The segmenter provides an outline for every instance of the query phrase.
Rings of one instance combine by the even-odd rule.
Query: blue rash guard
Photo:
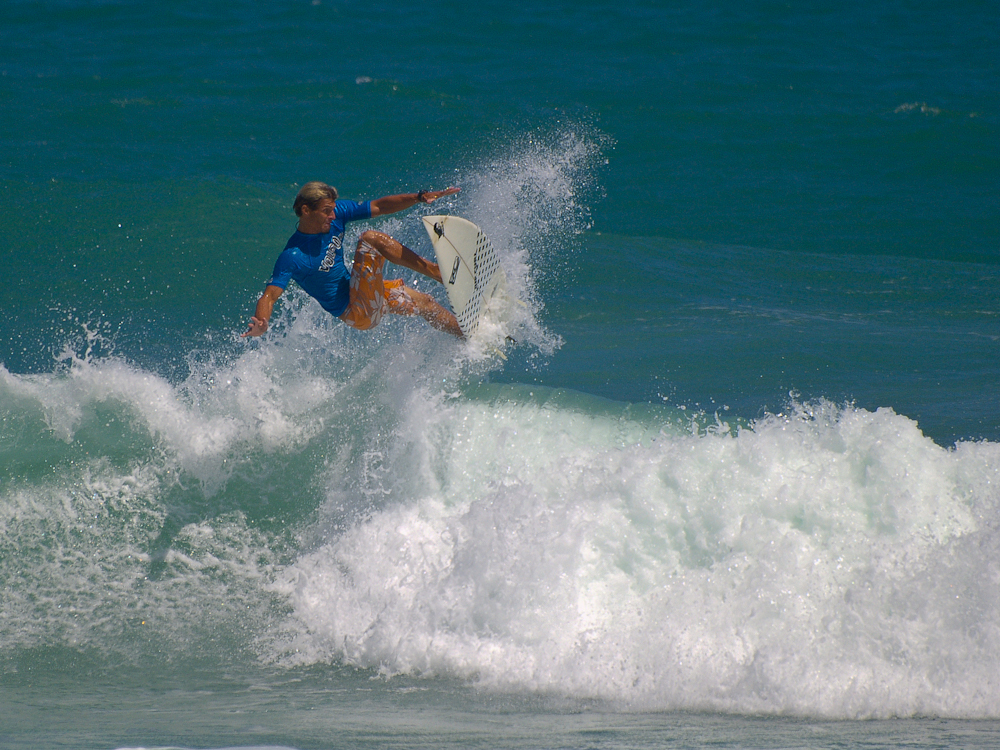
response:
[[[371,202],[360,203],[350,200],[336,200],[335,213],[328,232],[321,234],[306,234],[296,231],[289,240],[276,261],[269,284],[285,289],[292,278],[328,312],[337,317],[344,313],[349,303],[350,281],[350,272],[344,264],[343,253],[343,242],[347,222],[371,218]]]

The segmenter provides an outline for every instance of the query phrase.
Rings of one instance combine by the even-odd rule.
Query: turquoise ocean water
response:
[[[989,2],[692,3],[612,2],[348,4],[334,0],[98,2],[6,0],[0,8],[0,224],[5,271],[0,349],[0,747],[581,748],[995,747],[1000,741],[1000,99],[1000,16]],[[266,338],[238,338],[294,220],[290,206],[298,185],[321,178],[355,199],[457,184],[456,197],[365,224],[388,232],[429,254],[419,215],[444,210],[480,223],[500,252],[517,303],[498,304],[476,340],[458,343],[415,320],[391,319],[369,334],[347,330],[296,290],[283,297]]]

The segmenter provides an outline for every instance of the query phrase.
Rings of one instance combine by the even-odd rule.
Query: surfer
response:
[[[255,312],[243,337],[262,336],[266,331],[275,304],[292,278],[328,312],[354,328],[365,330],[376,327],[385,312],[403,315],[420,315],[436,328],[462,338],[462,332],[454,315],[429,295],[405,285],[402,279],[384,280],[382,267],[387,260],[440,282],[442,278],[438,265],[423,258],[387,234],[374,230],[366,230],[358,241],[351,271],[344,265],[343,242],[347,223],[399,212],[420,203],[430,204],[439,198],[459,192],[459,188],[392,195],[361,203],[339,198],[336,189],[322,182],[314,181],[303,185],[292,206],[299,219],[297,228],[276,261],[271,277],[256,305]]]

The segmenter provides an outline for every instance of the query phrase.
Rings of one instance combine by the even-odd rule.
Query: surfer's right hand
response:
[[[262,335],[268,330],[268,321],[255,317],[251,317],[249,326],[246,332],[242,334],[242,338],[251,337],[257,337]]]

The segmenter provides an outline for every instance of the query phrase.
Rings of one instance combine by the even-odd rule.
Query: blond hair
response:
[[[323,199],[328,199],[332,201],[336,201],[338,197],[337,190],[333,187],[319,181],[312,181],[307,183],[301,188],[296,197],[293,205],[293,209],[296,215],[301,217],[302,213],[302,206],[307,205],[311,210],[315,210]]]

